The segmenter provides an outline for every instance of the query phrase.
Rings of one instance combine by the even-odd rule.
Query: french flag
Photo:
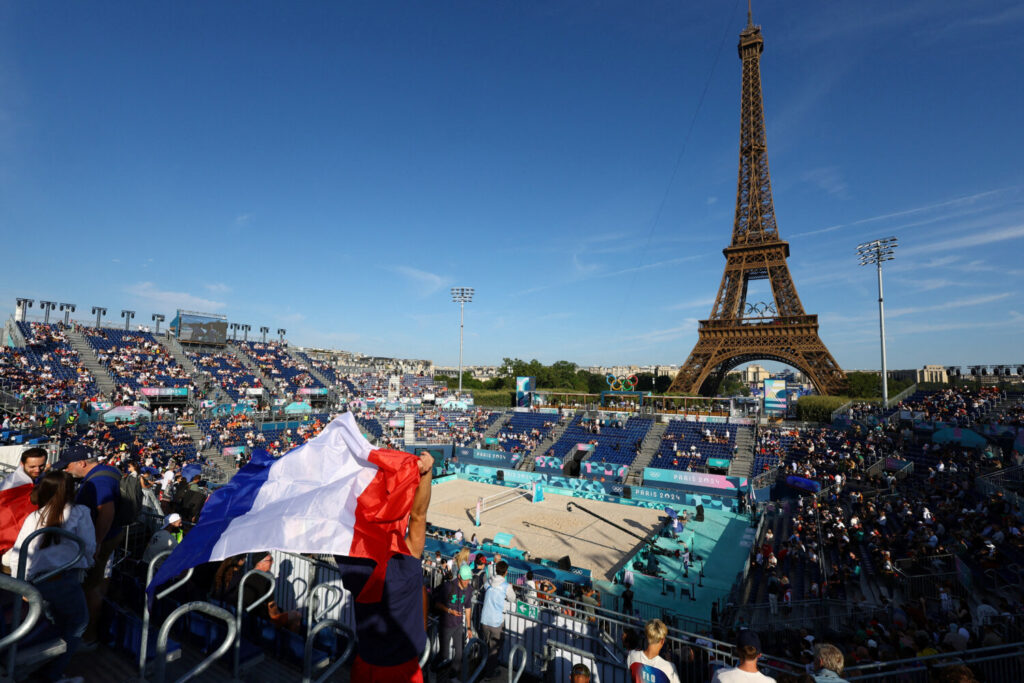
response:
[[[351,413],[344,413],[331,422],[319,435],[277,459],[261,449],[254,452],[252,459],[224,486],[210,494],[198,522],[160,567],[147,590],[152,597],[158,587],[191,567],[244,553],[277,550],[299,553],[330,554],[373,559],[378,565],[357,600],[370,603],[381,599],[386,564],[393,552],[409,554],[405,541],[408,518],[419,479],[417,456],[393,450],[375,448],[365,439]]]
[[[36,510],[37,506],[30,501],[30,495],[34,487],[33,481],[24,471],[23,467],[18,467],[15,471],[0,481],[0,553],[6,552],[13,547],[24,521],[30,513]]]

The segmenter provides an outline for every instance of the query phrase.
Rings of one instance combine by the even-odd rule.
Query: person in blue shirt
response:
[[[89,624],[83,636],[83,648],[87,650],[94,646],[96,639],[96,627],[106,589],[105,571],[108,560],[123,537],[123,529],[116,521],[116,512],[120,499],[120,488],[121,472],[116,468],[101,464],[96,456],[85,447],[76,446],[66,450],[54,466],[55,470],[64,470],[80,481],[76,503],[89,508],[96,534],[96,552],[93,565],[86,575],[83,585],[89,609]]]
[[[507,602],[514,606],[516,601],[515,592],[505,579],[508,565],[505,561],[501,560],[494,565],[494,574],[491,578],[489,586],[484,594],[483,607],[481,614],[481,632],[488,647],[487,667],[485,673],[485,678],[493,678],[499,671],[499,658],[503,634],[505,603]]]

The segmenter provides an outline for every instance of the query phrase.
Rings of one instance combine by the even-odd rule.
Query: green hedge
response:
[[[797,418],[802,421],[827,423],[831,422],[831,414],[841,406],[849,401],[850,397],[840,396],[830,396],[811,395],[800,397],[797,402]]]
[[[513,407],[515,391],[509,390],[495,390],[473,389],[464,389],[473,395],[475,405],[482,406],[505,407]]]

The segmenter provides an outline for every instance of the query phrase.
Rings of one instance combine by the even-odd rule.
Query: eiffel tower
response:
[[[728,371],[744,363],[756,360],[774,360],[802,370],[820,394],[839,394],[846,386],[846,376],[819,337],[817,316],[805,313],[788,269],[789,243],[780,239],[777,228],[768,166],[759,59],[764,47],[760,26],[754,26],[748,5],[748,25],[741,31],[738,48],[742,66],[741,126],[737,199],[731,244],[723,250],[726,260],[725,270],[709,319],[700,321],[698,342],[670,386],[669,393],[689,395],[714,395]],[[768,280],[774,301],[769,302],[748,302],[748,284],[755,280]]]

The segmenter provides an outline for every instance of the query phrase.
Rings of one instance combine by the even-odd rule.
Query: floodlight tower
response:
[[[243,324],[242,323],[241,328],[243,331],[243,337],[246,342],[247,342],[248,338],[248,333],[251,329],[251,325],[247,324]]]
[[[76,306],[74,304],[66,303],[61,303],[59,306],[59,310],[64,313],[64,323],[65,327],[69,326],[70,314],[76,310]]]
[[[57,306],[57,302],[50,301],[40,300],[40,306],[44,312],[44,324],[48,325],[49,323],[50,312],[54,310]]]
[[[125,331],[129,330],[131,320],[135,317],[136,313],[135,311],[125,309],[121,311],[121,315],[125,320]]]
[[[156,334],[159,335],[160,331],[160,323],[165,320],[165,314],[153,314],[152,319],[156,324]]]
[[[284,342],[284,336],[287,332],[287,330],[283,328],[279,328],[278,330],[277,328],[277,333],[279,336],[279,341],[282,345]]]
[[[858,245],[857,249],[860,266],[874,264],[877,268],[879,315],[880,329],[881,355],[882,402],[883,408],[887,407],[888,400],[884,312],[882,266],[883,262],[893,260],[895,249],[898,245],[896,237],[887,237]]]
[[[92,313],[96,315],[96,324],[95,326],[98,330],[101,326],[101,316],[106,314],[108,310],[104,307],[94,306],[92,308]]]
[[[265,345],[266,341],[266,337],[268,332],[270,331],[268,327],[264,326],[260,326],[260,331],[262,335],[262,341]]]
[[[232,331],[232,339],[237,341],[237,331],[241,326],[237,323],[229,323],[229,327]]]
[[[462,369],[463,359],[463,342],[464,320],[464,305],[471,302],[474,294],[474,288],[466,287],[451,287],[452,301],[460,305],[460,331],[459,354],[458,389],[459,395],[461,398],[463,386],[463,373]]]
[[[27,322],[27,309],[32,307],[34,300],[26,298],[16,298],[16,310],[17,314],[16,318],[18,322]]]

